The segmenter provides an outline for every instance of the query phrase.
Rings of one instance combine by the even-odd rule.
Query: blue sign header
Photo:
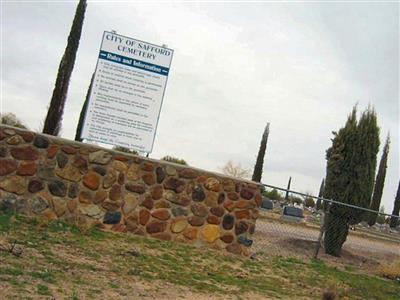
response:
[[[145,62],[124,56],[123,56],[105,51],[101,50],[99,56],[99,58],[128,66],[148,71],[162,75],[167,76],[169,72],[169,68],[164,67]]]

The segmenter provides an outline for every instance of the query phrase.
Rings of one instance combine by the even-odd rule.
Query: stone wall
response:
[[[233,253],[248,255],[249,249],[246,240],[254,231],[261,199],[259,186],[253,182],[243,181],[193,168],[105,149],[91,145],[75,142],[5,126],[0,126],[0,211],[12,210],[50,220],[59,218],[83,226],[98,224],[108,229],[123,232],[131,232],[160,239],[207,245],[213,248],[226,250]]]

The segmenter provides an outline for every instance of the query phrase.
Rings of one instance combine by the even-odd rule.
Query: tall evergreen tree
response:
[[[82,141],[81,135],[82,135],[83,124],[90,96],[92,88],[94,77],[94,73],[91,78],[90,84],[88,89],[84,103],[81,110],[79,119],[78,124],[76,129],[75,140],[76,141]]]
[[[57,76],[56,81],[47,115],[44,124],[43,133],[45,133],[57,136],[61,129],[62,117],[66,100],[70,79],[73,69],[81,35],[84,17],[87,4],[85,0],[80,0],[78,4],[72,26],[70,32],[66,49],[60,63]]]
[[[290,191],[291,181],[292,177],[290,177],[287,185],[287,190],[285,196],[285,201],[287,202],[289,198],[289,189]]]
[[[319,191],[318,197],[323,197],[324,187],[324,185],[325,179],[322,179],[322,180]],[[322,202],[320,198],[319,198],[316,203],[316,209],[319,210],[322,208],[322,203],[320,202]]]
[[[264,158],[266,150],[269,133],[269,124],[268,122],[263,133],[257,158],[252,177],[252,180],[257,182],[261,182],[263,168]]]
[[[332,145],[327,151],[327,170],[325,182],[324,197],[333,200],[366,208],[369,207],[371,197],[374,184],[374,177],[376,166],[376,158],[379,148],[379,129],[377,125],[377,119],[374,109],[369,108],[363,112],[359,121],[357,121],[357,112],[355,106],[344,127],[334,134]],[[326,253],[335,256],[340,256],[342,246],[346,239],[348,234],[349,226],[359,223],[362,219],[364,215],[364,211],[337,204],[331,204],[327,212],[325,219],[325,236],[324,243]]]
[[[390,138],[388,134],[386,141],[382,154],[376,178],[375,183],[373,194],[370,206],[370,209],[373,210],[378,211],[380,206],[384,185],[386,173],[388,154],[389,152]],[[369,226],[375,225],[378,214],[370,213],[368,216],[368,222]]]
[[[390,226],[391,228],[395,228],[399,223],[400,201],[400,180],[399,183],[395,199],[394,203],[394,207],[392,213],[392,215],[397,216],[397,218],[392,216],[390,220]]]

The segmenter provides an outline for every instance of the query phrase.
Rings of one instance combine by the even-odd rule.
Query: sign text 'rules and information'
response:
[[[163,98],[173,54],[173,50],[116,34],[112,32],[104,32],[102,42],[85,117],[82,138],[92,141],[115,145],[144,152],[150,153],[152,149]]]

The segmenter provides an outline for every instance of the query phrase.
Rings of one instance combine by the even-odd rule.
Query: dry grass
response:
[[[395,279],[400,280],[400,260],[397,260],[390,264],[386,264],[382,265],[378,268],[378,274],[383,277],[395,280]]]
[[[24,249],[23,254],[19,257],[0,250],[0,299],[131,299],[136,300],[165,299],[228,300],[292,299],[319,299],[330,296],[328,292],[333,291],[336,299],[347,299],[351,300],[370,299],[395,300],[400,299],[400,285],[396,281],[372,275],[368,275],[356,266],[347,270],[326,264],[322,261],[299,258],[266,255],[259,254],[252,260],[207,249],[199,249],[192,246],[161,241],[143,237],[102,231],[94,228],[85,232],[61,222],[56,222],[45,225],[24,217],[0,214],[0,237],[4,237],[3,242],[16,240]]]
[[[255,234],[253,235],[254,243],[253,249],[258,252],[263,252],[274,255],[293,256],[305,259],[313,257],[319,232],[320,231],[305,224],[301,224],[285,222],[281,220],[274,220],[265,217],[257,221],[256,230]],[[400,236],[393,234],[390,240],[379,237],[370,238],[365,236],[365,234],[358,231],[354,232],[352,231],[349,235],[344,245],[340,259],[335,258],[325,254],[321,248],[318,257],[329,263],[361,267],[367,272],[375,274],[379,264],[389,264],[394,261],[400,260]]]

